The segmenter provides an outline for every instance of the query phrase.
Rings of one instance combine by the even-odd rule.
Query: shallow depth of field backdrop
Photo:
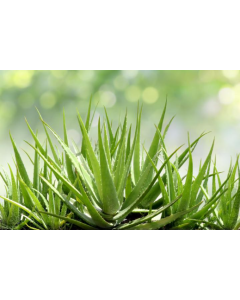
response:
[[[79,143],[81,138],[76,116],[77,109],[84,118],[86,116],[89,98],[93,94],[93,103],[98,105],[93,127],[97,125],[98,116],[103,116],[103,107],[107,107],[110,118],[116,122],[123,117],[127,107],[129,120],[135,124],[135,119],[138,99],[143,104],[142,127],[142,141],[147,147],[155,129],[154,125],[158,122],[167,94],[168,98],[168,105],[166,123],[174,114],[176,116],[167,135],[166,142],[169,152],[187,141],[187,132],[189,130],[191,141],[205,131],[212,132],[203,138],[194,152],[195,170],[200,159],[205,157],[210,148],[212,139],[216,137],[215,150],[219,171],[227,171],[230,159],[240,152],[240,71],[235,71],[0,71],[0,166],[6,168],[8,163],[12,164],[13,152],[9,137],[9,129],[20,148],[29,149],[24,140],[32,141],[24,119],[26,117],[33,129],[39,131],[39,138],[43,132],[43,129],[37,113],[35,107],[39,109],[43,117],[58,133],[62,135],[62,110],[65,109],[69,137]],[[27,167],[32,169],[28,159],[22,151]],[[0,192],[3,192],[3,184],[1,180],[0,185]]]

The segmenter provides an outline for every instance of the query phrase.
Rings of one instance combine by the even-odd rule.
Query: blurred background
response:
[[[39,109],[43,118],[62,136],[62,110],[65,109],[69,136],[79,143],[81,138],[76,116],[76,109],[85,118],[90,97],[92,95],[94,104],[98,104],[96,117],[92,125],[96,127],[98,117],[103,115],[103,106],[107,108],[114,125],[124,116],[126,107],[128,111],[129,121],[135,123],[135,119],[138,99],[143,104],[142,127],[142,141],[148,146],[155,130],[154,124],[158,123],[167,95],[168,105],[165,124],[169,121],[172,116],[176,115],[167,135],[166,143],[170,152],[187,141],[187,131],[192,141],[204,131],[212,131],[203,138],[194,152],[195,164],[197,170],[200,158],[205,158],[210,148],[213,138],[216,138],[215,148],[214,152],[217,156],[217,162],[220,170],[226,173],[231,157],[235,158],[240,148],[240,72],[235,70],[219,71],[127,71],[122,70],[118,71],[0,71],[0,166],[6,168],[8,163],[12,164],[13,152],[9,137],[10,130],[18,146],[26,150],[30,150],[23,140],[32,141],[24,119],[25,116],[34,130],[38,129],[39,137],[43,136],[43,129],[37,113],[35,107]],[[22,150],[22,153],[28,169],[32,169],[28,159]],[[0,182],[0,191],[2,191],[2,182]]]

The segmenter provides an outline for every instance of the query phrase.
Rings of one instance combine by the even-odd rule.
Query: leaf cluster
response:
[[[180,229],[238,229],[240,225],[239,215],[240,201],[240,187],[238,157],[235,164],[230,166],[226,179],[222,181],[216,166],[216,160],[212,159],[214,141],[204,162],[200,165],[198,173],[195,177],[192,154],[199,141],[206,133],[202,133],[197,139],[190,143],[190,137],[183,151],[181,146],[172,153],[168,153],[165,143],[166,134],[173,119],[164,127],[164,120],[167,106],[166,102],[158,123],[155,127],[155,133],[148,151],[141,143],[141,121],[142,107],[138,106],[135,125],[128,126],[127,111],[122,123],[114,130],[105,108],[105,116],[103,120],[99,119],[97,131],[98,137],[96,145],[91,141],[90,132],[94,112],[91,116],[92,104],[90,99],[87,117],[85,123],[78,112],[77,117],[82,137],[81,145],[69,142],[65,117],[63,112],[63,138],[52,129],[43,119],[39,112],[46,138],[42,143],[27,121],[26,122],[33,139],[33,143],[26,142],[34,151],[33,159],[26,153],[33,165],[33,175],[31,179],[25,167],[22,157],[14,140],[10,134],[15,157],[16,174],[9,165],[10,176],[4,170],[0,174],[5,185],[6,195],[1,197],[3,202],[0,206],[0,226],[4,229],[46,229],[50,230],[69,229],[113,229],[117,230]],[[185,163],[188,167],[185,176],[181,175],[180,169]],[[57,140],[60,149],[54,145]]]

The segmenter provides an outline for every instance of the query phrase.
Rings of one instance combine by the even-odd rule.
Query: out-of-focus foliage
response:
[[[51,121],[52,126],[56,128],[60,127],[60,121],[63,107],[65,108],[66,116],[70,121],[68,135],[76,141],[80,140],[80,135],[75,118],[77,108],[85,118],[86,110],[91,94],[93,98],[93,103],[98,105],[96,116],[92,126],[97,126],[97,117],[104,114],[103,106],[107,107],[111,119],[118,123],[120,116],[122,119],[126,106],[130,122],[134,121],[134,116],[138,99],[144,104],[142,119],[142,133],[143,139],[147,145],[154,130],[153,124],[159,119],[163,103],[168,95],[168,108],[167,117],[177,114],[166,141],[171,151],[186,138],[185,133],[188,129],[193,137],[197,136],[204,130],[214,132],[205,141],[194,154],[198,157],[202,156],[202,152],[206,153],[206,146],[214,136],[217,136],[216,151],[220,170],[227,167],[231,155],[235,155],[240,147],[240,71],[120,71],[115,71],[0,71],[0,130],[1,154],[0,164],[6,167],[6,162],[11,160],[10,142],[8,136],[9,129],[13,133],[17,141],[29,138],[29,133],[25,130],[24,115],[31,123],[34,130],[39,127],[40,123],[34,106],[39,108],[46,121]]]
[[[45,112],[45,116],[50,115],[56,118],[64,106],[67,111],[75,111],[76,106],[84,111],[91,94],[95,102],[99,102],[99,107],[105,106],[112,109],[112,113],[118,113],[120,108],[128,107],[130,112],[133,107],[135,108],[134,102],[141,100],[145,103],[145,116],[149,115],[154,116],[158,114],[159,102],[164,102],[167,94],[169,98],[169,105],[174,107],[179,116],[184,118],[186,122],[190,123],[200,115],[205,119],[210,116],[214,118],[219,115],[222,119],[228,110],[235,104],[237,109],[231,119],[237,118],[240,111],[240,75],[239,71],[0,71],[0,98],[1,136],[3,133],[3,129],[7,128],[14,121],[16,125],[22,114],[28,114],[33,113],[35,105]]]

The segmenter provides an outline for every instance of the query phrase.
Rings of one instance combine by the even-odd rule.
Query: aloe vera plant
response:
[[[240,187],[239,174],[240,176],[238,161],[239,157],[237,157],[234,167],[230,167],[228,174],[229,180],[222,184],[218,172],[217,175],[218,186],[222,186],[223,191],[225,188],[226,192],[221,197],[217,207],[216,212],[212,216],[212,221],[216,220],[219,226],[223,229],[229,229],[227,230],[238,229],[240,226],[239,220],[240,198]],[[216,189],[216,183],[214,177],[213,182],[213,193]],[[217,172],[216,163],[214,163],[214,167]],[[238,178],[236,178],[236,173],[238,173]],[[210,219],[211,221],[211,216]]]
[[[6,197],[2,196],[5,204],[0,206],[2,218],[2,223],[8,228],[19,229],[24,226],[35,229],[59,229],[66,223],[59,219],[54,218],[38,212],[40,210],[47,212],[60,214],[61,216],[65,217],[67,212],[67,207],[61,204],[59,197],[51,191],[45,183],[40,177],[42,171],[45,178],[52,182],[52,173],[47,171],[46,165],[45,163],[42,170],[40,170],[39,154],[35,150],[34,161],[28,156],[34,166],[33,177],[32,181],[30,180],[22,159],[14,141],[11,135],[10,135],[15,155],[17,171],[16,177],[9,165],[11,180],[5,172],[0,174],[5,183],[7,193]],[[57,190],[61,192],[61,184],[58,183]],[[47,153],[47,147],[44,152]]]
[[[113,229],[118,230],[137,229],[237,229],[240,225],[238,220],[240,203],[240,182],[235,177],[239,172],[238,159],[234,167],[230,167],[227,177],[222,184],[215,162],[212,162],[213,143],[205,160],[199,169],[198,175],[194,176],[194,165],[192,154],[199,141],[206,133],[202,133],[195,141],[190,142],[190,137],[183,151],[181,146],[172,153],[168,153],[165,143],[165,137],[172,120],[163,128],[167,102],[160,117],[152,142],[148,150],[141,144],[141,121],[142,107],[138,107],[135,126],[128,126],[127,111],[122,123],[114,130],[109,119],[106,108],[104,121],[99,119],[97,131],[98,140],[95,146],[91,141],[90,131],[94,113],[91,117],[91,108],[92,104],[90,99],[87,117],[85,123],[78,112],[77,118],[82,137],[82,145],[69,144],[65,116],[63,112],[63,140],[43,119],[39,113],[47,139],[42,143],[26,120],[28,128],[33,138],[33,143],[26,142],[34,151],[34,159],[27,154],[34,166],[33,178],[31,182],[17,147],[11,136],[15,157],[15,162],[17,171],[15,177],[10,167],[10,177],[5,173],[1,174],[7,190],[6,196],[1,196],[4,201],[0,208],[1,222],[9,228],[52,229]],[[179,170],[184,163],[188,163],[187,176],[181,177]],[[56,140],[61,148],[56,150],[55,144]],[[211,195],[209,185],[212,184]]]
[[[0,211],[1,219],[0,228],[8,228],[12,229],[13,228],[19,224],[21,219],[20,214],[20,210],[18,206],[6,201],[4,201],[2,205],[0,202]],[[10,198],[14,201],[18,203],[22,202],[21,201],[19,193],[19,189],[12,170],[10,166],[9,167],[10,172],[10,176],[5,172],[1,172],[0,174],[5,184],[6,194],[6,196]]]

